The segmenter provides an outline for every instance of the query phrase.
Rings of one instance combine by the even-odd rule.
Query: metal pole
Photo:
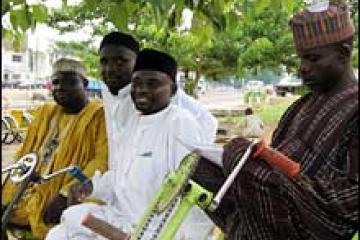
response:
[[[259,141],[255,141],[250,144],[245,153],[240,160],[233,171],[231,173],[214,198],[209,208],[210,211],[215,211],[219,205],[222,199],[238,175],[239,172],[249,157],[252,151],[252,149],[258,142]]]
[[[16,205],[21,198],[27,187],[30,181],[31,181],[32,175],[31,175],[28,177],[22,182],[21,183],[18,190],[13,198],[6,208],[3,214],[2,213],[1,223],[2,237],[3,239],[6,234],[6,228],[10,218],[13,210]]]

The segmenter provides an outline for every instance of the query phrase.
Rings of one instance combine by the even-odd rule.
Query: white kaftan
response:
[[[105,220],[126,232],[130,232],[139,221],[152,198],[159,188],[166,175],[177,168],[184,157],[189,154],[189,150],[179,142],[177,138],[184,142],[192,142],[205,143],[203,133],[198,123],[189,112],[170,103],[167,108],[155,114],[144,116],[135,111],[130,111],[122,131],[120,143],[117,147],[118,157],[117,161],[110,170],[102,175],[98,174],[93,177],[94,190],[91,196],[101,199],[108,203],[104,206],[88,203],[73,206],[64,211],[61,219],[62,223],[49,232],[47,239],[78,239],[102,239],[79,224],[89,211],[99,218]],[[195,229],[193,223],[199,219],[200,210],[193,210],[179,231],[176,239],[201,239],[201,228]],[[205,226],[207,230],[209,226]]]
[[[102,94],[104,106],[107,132],[108,136],[109,152],[109,165],[114,161],[112,155],[113,149],[112,145],[117,145],[119,140],[121,136],[119,137],[122,125],[126,118],[126,116],[124,120],[124,107],[128,107],[127,104],[133,105],[130,95],[131,83],[119,91],[118,95],[114,96],[110,92],[105,84],[102,84]],[[171,102],[178,106],[186,109],[193,115],[200,125],[201,128],[204,132],[205,139],[208,143],[212,143],[215,141],[218,124],[215,118],[200,102],[188,95],[179,87],[176,93],[172,98]]]
[[[196,119],[199,123],[201,128],[204,132],[205,139],[208,143],[212,143],[215,141],[218,124],[216,119],[200,102],[184,92],[184,90],[179,87],[176,93],[172,99],[172,103],[173,103],[188,110]]]
[[[121,138],[120,133],[121,125],[125,125],[124,124],[126,120],[126,117],[119,116],[119,114],[126,114],[124,108],[129,106],[124,103],[129,101],[129,94],[131,86],[129,85],[118,91],[118,95],[114,95],[109,91],[107,86],[102,82],[102,92],[103,104],[105,113],[106,129],[107,132],[109,153],[108,168],[110,169],[114,161],[116,161],[116,154],[114,154]]]

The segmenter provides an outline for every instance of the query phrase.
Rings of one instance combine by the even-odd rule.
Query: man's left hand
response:
[[[62,213],[67,207],[67,197],[64,196],[60,194],[59,194],[53,198],[49,203],[45,209],[43,217],[45,224],[59,224],[60,222],[60,218]]]

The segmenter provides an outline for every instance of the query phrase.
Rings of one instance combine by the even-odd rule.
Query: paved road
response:
[[[208,109],[213,110],[240,110],[244,108],[243,100],[243,96],[240,90],[215,90],[211,89],[213,90],[209,90],[204,94],[199,96],[199,101],[205,105]],[[3,107],[8,108],[28,108],[31,106],[40,104],[41,102],[32,100],[31,97],[34,93],[43,94],[41,95],[48,98],[48,94],[47,90],[30,90],[4,89],[2,93]]]
[[[218,90],[208,90],[207,92],[199,97],[199,101],[206,107],[210,110],[241,110],[245,108],[243,100],[243,95],[241,91],[239,90],[226,90],[222,91]]]
[[[15,154],[16,150],[20,144],[19,143],[14,144],[16,143],[10,145],[4,144],[2,144],[1,160],[2,166],[2,167],[6,166],[13,161],[13,155]]]

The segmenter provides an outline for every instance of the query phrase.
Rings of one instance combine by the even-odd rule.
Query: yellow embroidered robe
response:
[[[104,111],[102,105],[99,101],[90,101],[79,113],[72,117],[68,118],[63,118],[65,114],[60,106],[54,103],[47,103],[39,108],[33,121],[29,128],[24,142],[16,154],[15,159],[31,152],[41,152],[42,147],[47,135],[56,128],[50,129],[52,119],[67,119],[66,127],[59,123],[55,125],[59,130],[59,136],[62,136],[62,131],[66,131],[66,135],[59,139],[59,144],[46,165],[42,162],[37,166],[41,174],[54,172],[70,165],[78,165],[85,175],[89,177],[93,176],[96,170],[103,172],[107,170],[108,150],[105,123]],[[49,201],[57,194],[67,192],[69,187],[77,181],[70,174],[65,174],[56,177],[45,183],[29,189],[19,203],[10,221],[14,223],[25,225],[29,224],[33,233],[36,238],[43,239],[51,226],[46,226],[43,221],[43,213]],[[2,191],[2,205],[7,204],[11,199],[17,190],[18,186],[8,181]],[[42,155],[39,160],[43,160]]]

